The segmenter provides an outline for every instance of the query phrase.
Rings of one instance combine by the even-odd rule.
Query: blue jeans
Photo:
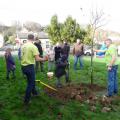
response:
[[[14,79],[15,77],[15,70],[7,70],[7,74],[6,72],[7,76],[6,78],[9,79],[10,72],[12,72],[13,76]]]
[[[74,69],[75,71],[77,66],[78,60],[79,58],[80,68],[83,68],[83,63],[82,56],[74,56]]]
[[[25,101],[23,102],[29,102],[31,96],[31,92],[33,95],[37,95],[37,92],[35,88],[35,72],[34,65],[29,65],[25,66],[22,66],[22,70],[23,72],[27,77],[27,85],[25,97]]]
[[[108,70],[108,95],[111,96],[114,94],[116,94],[118,91],[118,86],[117,73],[118,65],[112,66],[112,69],[110,70]]]

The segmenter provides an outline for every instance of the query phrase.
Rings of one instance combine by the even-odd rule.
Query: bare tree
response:
[[[93,49],[95,34],[96,30],[103,26],[105,26],[107,24],[106,19],[105,13],[102,11],[104,10],[96,9],[95,10],[91,10],[90,15],[91,18],[90,19],[91,35],[91,50],[93,54]],[[91,84],[93,84],[93,55],[91,55]]]
[[[38,23],[30,21],[26,21],[28,22],[25,22],[23,26],[29,31],[40,32],[43,30],[42,26]]]

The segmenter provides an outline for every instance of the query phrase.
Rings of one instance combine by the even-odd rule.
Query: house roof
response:
[[[44,32],[40,32],[38,35],[39,38],[44,39],[48,39],[48,34]]]
[[[48,39],[48,34],[44,32],[41,32],[37,34],[37,38],[38,37],[41,39]],[[19,34],[18,32],[18,38],[23,39],[27,39],[28,38],[28,34],[30,33],[24,33],[20,32]]]

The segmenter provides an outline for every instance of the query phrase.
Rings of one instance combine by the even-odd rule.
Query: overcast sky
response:
[[[69,14],[81,24],[84,24],[89,23],[89,19],[90,19],[89,15],[90,13],[90,9],[94,8],[103,9],[103,10],[105,13],[106,17],[106,21],[108,21],[108,24],[103,28],[120,32],[120,13],[119,15],[120,8],[120,4],[119,0],[0,0],[0,22],[2,22],[6,24],[11,24],[11,21],[18,20],[22,22],[27,21],[34,21],[40,23],[41,25],[45,25],[50,23],[50,20],[53,15],[56,14],[58,15],[58,20],[61,22],[63,22],[66,18]]]

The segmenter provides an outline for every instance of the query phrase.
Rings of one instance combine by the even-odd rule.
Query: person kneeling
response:
[[[62,85],[60,81],[60,78],[64,75],[65,75],[66,83],[69,82],[69,76],[67,71],[66,73],[66,68],[67,70],[69,63],[68,65],[67,58],[66,56],[63,56],[60,58],[59,59],[56,63],[55,76],[57,78],[56,87],[60,88],[61,86],[62,88]]]

